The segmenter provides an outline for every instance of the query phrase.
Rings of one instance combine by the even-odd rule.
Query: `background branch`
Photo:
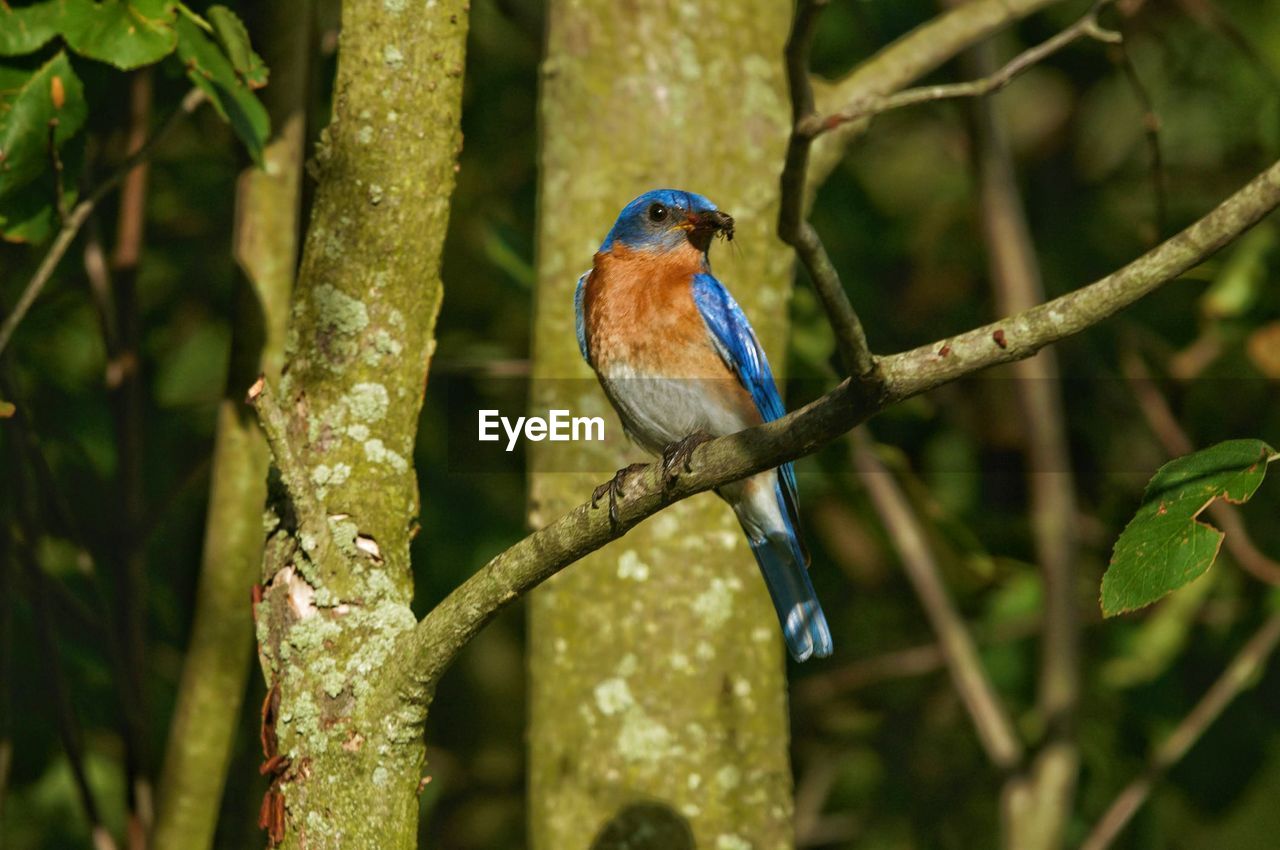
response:
[[[1015,396],[1025,447],[1030,520],[1037,563],[1044,582],[1044,612],[1040,651],[1037,709],[1048,730],[1045,742],[1025,774],[1009,778],[1002,796],[1006,804],[1004,846],[1018,850],[1059,847],[1073,804],[1079,760],[1074,727],[1079,694],[1079,623],[1075,567],[1078,551],[1077,506],[1059,372],[1054,351],[1047,350],[1011,366],[1016,382]],[[975,159],[979,189],[980,219],[997,311],[1009,314],[1029,309],[1046,298],[1038,261],[1017,181],[1012,152],[996,98],[981,98],[973,103]],[[999,87],[1017,72],[1084,34],[1100,37],[1095,17],[1105,2],[1098,2],[1076,24],[997,70],[991,44],[978,45],[961,58],[964,71],[998,83],[974,89],[979,94]]]
[[[968,48],[1026,17],[1064,0],[972,0],[921,25],[882,49],[836,82],[815,81],[815,108],[820,113],[833,113],[845,104],[883,96],[901,90],[915,80],[933,71]],[[806,182],[810,193],[823,183],[842,156],[846,146],[862,134],[870,122],[862,120],[844,123],[838,130],[824,135],[814,148],[813,159]]]
[[[1120,34],[1103,28],[1098,24],[1097,13],[1105,1],[1098,3],[1076,22],[1047,40],[1024,51],[1001,67],[985,71],[984,75],[966,82],[917,87],[888,94],[869,94],[848,103],[839,110],[830,114],[809,116],[798,129],[817,137],[847,123],[871,118],[884,112],[912,105],[957,98],[979,98],[1004,88],[1023,72],[1079,39],[1087,37],[1104,43],[1117,44],[1121,42]]]
[[[11,312],[0,325],[0,352],[4,351],[17,328],[50,278],[81,228],[100,202],[140,163],[147,159],[180,119],[193,112],[205,99],[200,89],[192,89],[184,98],[179,107],[151,137],[88,195],[74,207],[63,223],[48,251]]]
[[[1185,755],[1235,698],[1251,685],[1280,640],[1280,613],[1273,613],[1253,635],[1190,712],[1152,753],[1146,769],[1120,792],[1081,846],[1081,850],[1104,850],[1112,844],[1147,799],[1157,781]]]
[[[878,459],[865,427],[853,431],[853,453],[854,465],[922,606],[932,628],[953,683],[976,729],[981,744],[991,762],[1003,771],[1013,770],[1023,758],[1023,744],[984,667],[968,627],[949,596],[922,526],[892,475]]]

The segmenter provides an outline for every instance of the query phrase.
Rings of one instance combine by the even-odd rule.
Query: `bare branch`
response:
[[[826,0],[799,0],[785,54],[794,125],[788,144],[781,179],[781,194],[778,231],[779,237],[794,248],[811,279],[834,329],[843,367],[848,374],[864,382],[872,379],[875,365],[862,325],[852,305],[816,231],[805,218],[808,159],[814,137],[801,131],[801,126],[813,116],[814,99],[809,72],[809,54],[818,14]]]
[[[0,326],[0,352],[4,351],[14,332],[50,278],[81,228],[99,203],[140,163],[146,160],[181,118],[193,112],[205,99],[200,89],[192,89],[184,98],[179,107],[151,137],[147,142],[131,155],[84,199],[78,203],[67,217],[48,251],[11,312]]]
[[[1057,362],[1051,349],[1011,366],[1018,381],[1017,402],[1026,443],[1030,523],[1045,596],[1037,698],[1039,713],[1047,720],[1047,746],[1040,748],[1029,771],[1006,781],[1003,845],[1024,850],[1059,846],[1073,803],[1079,760],[1073,721],[1079,699],[1079,614],[1076,596],[1077,508]],[[1010,314],[1031,308],[1045,297],[1036,251],[1017,184],[1013,157],[996,99],[981,98],[974,102],[976,163],[981,205],[981,223],[997,310]],[[991,45],[978,45],[962,58],[966,72],[989,80],[1010,79],[1017,63],[1037,61],[1090,27],[1102,3],[1097,3],[1077,24],[998,70]]]
[[[884,112],[912,105],[948,99],[982,97],[1000,90],[1025,71],[1075,41],[1085,37],[1114,45],[1121,42],[1121,34],[1101,27],[1097,21],[1097,13],[1107,0],[1103,0],[1073,24],[1047,40],[1024,51],[990,74],[971,81],[912,88],[890,94],[868,93],[849,102],[839,110],[825,116],[811,115],[797,126],[798,131],[817,137],[847,123],[869,119]]]
[[[865,429],[854,430],[854,464],[927,616],[954,685],[977,731],[979,740],[992,763],[1005,772],[1015,769],[1023,757],[1023,744],[982,663],[972,636],[949,595],[923,528],[892,476],[876,456]]]
[[[1044,347],[1099,323],[1213,254],[1280,204],[1280,163],[1276,163],[1190,227],[1113,273],[1085,287],[1008,318],[923,347],[879,359],[880,376],[870,385],[847,379],[826,395],[778,420],[710,441],[694,451],[691,460],[692,471],[668,485],[658,464],[651,464],[631,479],[633,490],[618,502],[618,525],[611,524],[607,512],[586,502],[502,552],[451,593],[404,637],[401,687],[408,698],[423,699],[462,647],[499,611],[562,568],[619,537],[646,518],[674,502],[812,453],[888,406],[991,366],[1024,359]]]
[[[1150,239],[1152,244],[1159,240],[1167,230],[1168,219],[1167,184],[1160,134],[1160,119],[1155,110],[1154,102],[1133,61],[1126,42],[1123,38],[1118,43],[1116,58],[1133,93],[1142,109],[1142,124],[1149,153],[1153,196],[1156,216],[1155,227]]]
[[[1190,712],[1152,753],[1146,769],[1120,792],[1081,846],[1081,850],[1104,850],[1113,843],[1148,797],[1154,786],[1173,765],[1180,761],[1233,700],[1251,685],[1280,640],[1280,613],[1273,613],[1253,635]]]
[[[816,111],[823,113],[837,112],[843,105],[896,92],[950,60],[966,49],[1014,23],[1063,0],[971,0],[918,27],[884,48],[835,83],[816,81]],[[810,192],[822,183],[840,159],[845,148],[865,130],[869,121],[847,122],[834,132],[825,134],[815,147],[807,181]]]

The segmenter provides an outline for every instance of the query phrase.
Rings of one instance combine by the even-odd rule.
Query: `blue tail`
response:
[[[789,529],[785,532],[770,532],[762,541],[750,540],[750,544],[760,567],[783,629],[784,636],[790,653],[796,661],[803,662],[812,656],[827,657],[834,651],[831,633],[805,566],[806,559],[797,537]]]

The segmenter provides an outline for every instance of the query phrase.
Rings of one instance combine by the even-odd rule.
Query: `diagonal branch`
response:
[[[702,444],[691,456],[692,471],[667,485],[659,464],[650,464],[630,479],[632,490],[618,503],[618,524],[611,523],[606,509],[594,509],[588,501],[499,554],[441,602],[403,637],[397,671],[403,697],[422,700],[464,645],[498,612],[564,567],[622,535],[643,520],[674,502],[812,453],[890,405],[987,368],[1027,358],[1044,347],[1078,333],[1106,319],[1211,256],[1280,204],[1280,161],[1267,169],[1191,226],[1115,272],[1083,288],[1000,321],[916,349],[879,359],[879,377],[871,386],[848,379],[817,400],[777,420]]]
[[[1003,771],[1014,770],[1023,758],[1023,744],[983,665],[974,640],[942,581],[938,565],[921,524],[891,474],[875,455],[872,441],[864,428],[853,431],[855,467],[885,528],[938,640],[939,647],[955,688],[971,718],[981,744],[991,762]]]
[[[982,77],[964,82],[916,87],[888,94],[870,92],[863,94],[826,116],[810,115],[797,128],[802,132],[817,137],[847,123],[868,119],[887,111],[928,102],[952,99],[981,97],[999,91],[1028,69],[1077,40],[1087,37],[1104,43],[1117,44],[1121,42],[1120,34],[1099,26],[1097,19],[1098,10],[1109,0],[1101,0],[1073,24],[1047,40],[1024,51],[1002,66]]]
[[[836,82],[817,81],[815,102],[818,112],[829,113],[839,110],[843,105],[896,92],[939,67],[973,45],[1023,19],[1063,0],[971,0],[954,9],[939,15],[893,42]],[[845,148],[866,130],[868,120],[847,122],[834,132],[826,134],[815,147],[807,182],[810,191],[821,185],[840,159]]]
[[[4,351],[18,325],[23,319],[50,278],[82,227],[100,202],[112,191],[141,163],[148,159],[158,145],[181,118],[192,113],[205,99],[200,89],[192,89],[183,99],[180,106],[144,144],[128,157],[83,200],[74,207],[63,223],[51,246],[11,312],[0,326],[0,352]]]
[[[1280,613],[1273,613],[1253,635],[1194,707],[1153,752],[1144,771],[1127,785],[1117,796],[1081,846],[1081,850],[1104,850],[1113,843],[1148,797],[1154,786],[1170,768],[1183,758],[1232,701],[1250,686],[1280,642]]]

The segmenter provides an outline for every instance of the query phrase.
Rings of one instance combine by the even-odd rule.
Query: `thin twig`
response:
[[[1169,456],[1176,457],[1194,452],[1194,444],[1178,423],[1166,400],[1157,387],[1148,369],[1136,352],[1128,351],[1122,356],[1121,367],[1139,408],[1149,427]],[[1208,507],[1208,512],[1225,536],[1224,545],[1241,568],[1260,581],[1273,586],[1280,586],[1280,564],[1257,548],[1250,535],[1237,507],[1223,500],[1216,500]]]
[[[1155,232],[1150,240],[1152,244],[1160,240],[1167,231],[1168,216],[1167,185],[1160,133],[1161,123],[1152,98],[1139,73],[1128,49],[1128,38],[1122,38],[1116,45],[1117,61],[1143,112],[1141,120],[1149,153],[1153,196],[1156,210]]]
[[[115,842],[104,825],[85,770],[82,738],[78,720],[67,690],[65,672],[62,665],[58,639],[41,578],[41,570],[31,550],[31,535],[29,529],[25,535],[26,539],[18,543],[19,554],[27,577],[43,660],[41,666],[52,707],[60,740],[68,760],[79,799],[89,825],[95,850],[115,850]]]
[[[818,14],[825,3],[821,0],[799,0],[792,29],[785,50],[785,56],[794,127],[789,140],[781,180],[781,200],[778,227],[779,238],[794,248],[807,271],[834,329],[843,368],[861,383],[875,383],[875,361],[859,318],[851,304],[838,274],[826,253],[820,237],[805,216],[808,158],[814,137],[801,132],[800,128],[814,113],[814,98],[809,68],[809,56]]]
[[[1153,752],[1144,771],[1127,785],[1115,798],[1081,846],[1081,850],[1104,850],[1112,844],[1145,802],[1156,784],[1170,768],[1180,761],[1233,700],[1251,685],[1280,640],[1280,612],[1272,614],[1252,636],[1190,712],[1178,724],[1173,731]]]
[[[1074,24],[1045,41],[1024,51],[989,75],[966,82],[916,87],[889,94],[870,94],[861,99],[853,101],[840,110],[826,116],[810,115],[797,124],[797,131],[815,138],[844,124],[873,117],[884,112],[908,106],[948,99],[982,97],[1002,89],[1025,71],[1078,39],[1087,37],[1101,42],[1115,44],[1121,41],[1120,34],[1102,27],[1097,23],[1097,12],[1109,0],[1102,0]]]
[[[946,662],[940,644],[935,642],[889,651],[879,655],[856,659],[841,667],[811,675],[797,681],[792,687],[793,700],[808,704],[820,704],[838,696],[885,682],[926,675],[944,668]],[[986,633],[978,632],[974,638],[979,644],[1002,645],[1032,637],[1042,630],[1038,618],[1014,622]]]
[[[923,608],[935,635],[955,687],[977,731],[979,740],[992,763],[1005,772],[1015,769],[1024,755],[1022,742],[981,661],[973,638],[948,593],[924,530],[892,476],[876,456],[869,436],[863,428],[853,431],[854,465]]]
[[[120,496],[111,560],[116,572],[118,622],[126,676],[123,686],[125,701],[124,726],[129,817],[126,837],[130,850],[144,850],[154,811],[147,729],[148,717],[144,684],[146,641],[146,581],[145,560],[139,531],[149,513],[145,500],[142,471],[144,459],[144,391],[139,350],[140,332],[136,285],[137,271],[143,247],[148,167],[146,160],[138,160],[123,178],[119,198],[116,241],[111,263],[113,273],[106,283],[111,287],[116,348],[109,348],[108,394],[114,421],[117,447],[116,491]],[[135,73],[130,80],[129,116],[126,155],[132,157],[146,145],[152,98],[152,69],[146,68]]]
[[[837,81],[815,80],[817,111],[825,114],[839,110],[843,105],[897,92],[946,63],[974,44],[1044,8],[1060,4],[1065,0],[969,0],[961,6],[937,16],[900,37]],[[845,123],[834,132],[823,134],[814,149],[807,180],[807,191],[811,195],[831,172],[847,147],[865,130],[869,121]]]
[[[194,111],[204,101],[204,94],[198,89],[192,89],[184,98],[179,107],[139,150],[129,157],[70,212],[45,256],[11,312],[0,326],[0,352],[4,351],[17,327],[30,309],[82,227],[99,202],[114,189],[137,164],[148,158],[178,120]]]

